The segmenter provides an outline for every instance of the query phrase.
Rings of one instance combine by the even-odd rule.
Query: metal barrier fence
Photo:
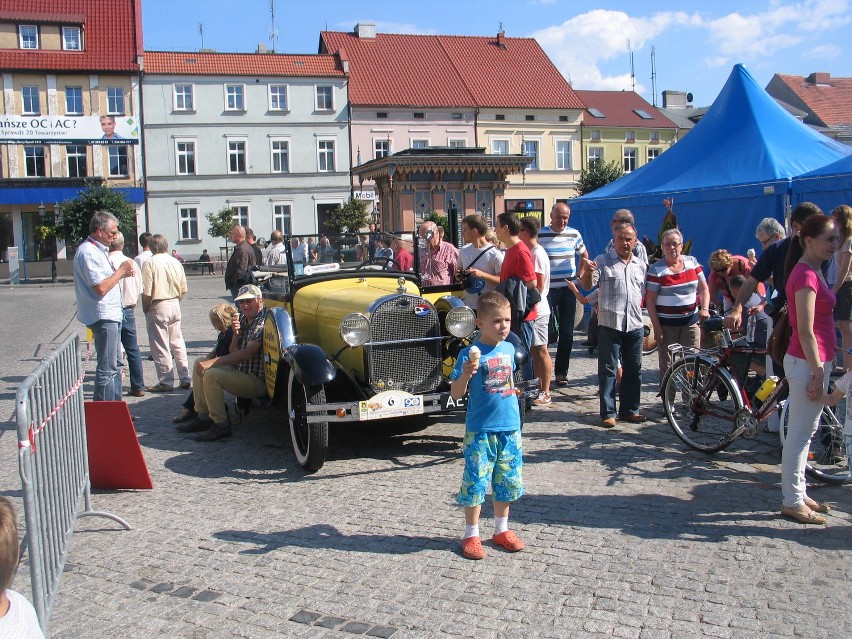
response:
[[[26,527],[26,541],[29,558],[33,601],[43,633],[47,636],[47,625],[54,598],[58,590],[76,519],[85,516],[102,516],[112,519],[130,530],[129,524],[112,513],[92,510],[82,382],[86,366],[81,366],[78,335],[71,335],[22,382],[16,394],[16,407],[20,470]],[[90,342],[87,359],[91,352]]]

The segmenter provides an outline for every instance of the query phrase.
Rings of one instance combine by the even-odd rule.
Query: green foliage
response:
[[[656,243],[646,236],[643,237],[642,242],[647,251],[649,263],[653,263],[662,258],[662,239],[665,232],[673,228],[678,228],[677,219],[673,211],[673,205],[667,197],[664,203],[667,211],[664,217],[658,234]],[[684,239],[682,254],[689,255],[691,251],[692,241]]]
[[[329,216],[325,222],[325,226],[328,232],[333,233],[356,233],[371,222],[367,211],[367,202],[360,200],[351,199],[344,204],[338,206]]]
[[[435,211],[431,212],[422,218],[424,222],[429,221],[433,222],[437,225],[442,226],[444,230],[444,237],[449,238],[451,237],[450,233],[449,218],[446,216],[441,215]]]
[[[134,237],[136,230],[136,214],[135,207],[127,201],[122,193],[107,186],[91,184],[76,198],[62,203],[61,216],[56,226],[56,230],[61,237],[74,244],[80,244],[89,234],[89,225],[92,215],[97,211],[107,211],[115,215],[119,222],[119,230],[128,238]]]
[[[592,192],[605,185],[617,179],[623,175],[623,167],[616,160],[606,163],[597,159],[591,161],[587,169],[582,169],[577,184],[578,195],[585,195]]]
[[[237,225],[237,220],[233,218],[237,213],[231,208],[226,207],[216,212],[209,212],[204,214],[210,225],[208,229],[209,235],[213,237],[220,237],[225,239],[227,244],[232,229]]]

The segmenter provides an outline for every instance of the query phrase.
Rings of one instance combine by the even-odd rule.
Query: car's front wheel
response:
[[[291,368],[288,379],[288,420],[294,453],[298,464],[309,472],[315,472],[323,466],[327,455],[328,447],[328,422],[319,422],[309,423],[306,418],[306,406],[310,404],[324,404],[326,400],[324,386],[306,387],[300,383]]]

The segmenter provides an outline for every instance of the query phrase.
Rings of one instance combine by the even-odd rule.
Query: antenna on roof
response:
[[[277,33],[275,21],[275,0],[270,0],[271,26],[270,32],[271,50],[274,54],[275,50],[275,44],[277,37]]]
[[[652,93],[652,104],[655,108],[657,106],[656,97],[656,75],[655,52],[655,48],[653,45],[651,48],[651,71]]]
[[[633,53],[631,47],[631,42],[628,38],[627,43],[627,49],[629,53],[630,65],[630,73],[632,89],[635,93],[635,81],[634,62],[634,58]]]
[[[201,38],[201,48],[203,51],[204,47],[204,30],[203,23],[198,22],[198,32]]]
[[[498,32],[502,32],[504,31],[503,22],[501,21],[497,24],[499,24],[498,28]]]

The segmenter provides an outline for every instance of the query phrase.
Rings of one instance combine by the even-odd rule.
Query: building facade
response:
[[[590,91],[578,90],[577,94],[586,106],[582,128],[582,167],[587,169],[592,161],[601,161],[607,164],[616,160],[627,174],[652,161],[677,141],[679,126],[633,91]]]
[[[4,86],[0,100],[0,259],[7,262],[10,247],[16,248],[23,278],[49,275],[52,262],[62,276],[71,273],[63,241],[56,239],[51,229],[61,211],[62,202],[76,198],[88,181],[118,188],[137,209],[137,220],[144,217],[140,126],[141,0],[6,0],[0,13],[0,67]],[[0,277],[8,276],[8,264],[0,265]]]
[[[163,234],[186,259],[195,259],[206,248],[214,258],[224,257],[224,239],[210,236],[207,214],[230,208],[239,224],[251,227],[259,239],[268,237],[274,229],[301,235],[321,235],[327,215],[351,195],[346,75],[338,57],[331,55],[232,54],[203,52],[181,53],[146,51],[143,87],[145,156],[149,216],[146,227],[150,232]]]
[[[814,127],[826,136],[848,145],[852,145],[852,78],[833,77],[828,72],[813,72],[808,77],[780,74],[775,74],[766,87],[767,92],[786,107],[791,107],[804,113],[803,121]]]
[[[494,216],[506,210],[542,214],[558,200],[573,196],[580,168],[580,126],[583,104],[534,39],[506,37],[502,32],[495,37],[395,35],[377,33],[373,23],[359,23],[352,32],[321,32],[320,53],[337,53],[348,67],[350,78],[351,130],[354,166],[406,149],[433,147],[483,147],[490,153],[501,155],[524,154],[533,158],[525,172],[492,182],[478,181],[473,194],[446,188],[438,198],[421,194],[415,208],[418,219],[433,210],[445,214],[451,204],[465,203],[464,213],[481,213],[493,224]],[[366,198],[373,197],[375,186],[370,179],[361,182],[353,175],[356,190]]]

